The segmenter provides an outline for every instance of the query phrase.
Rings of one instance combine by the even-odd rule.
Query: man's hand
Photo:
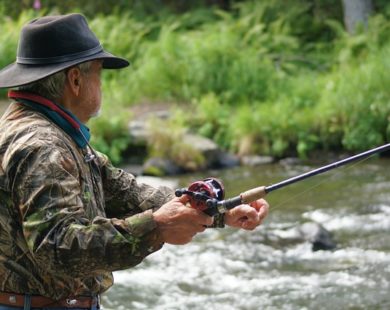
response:
[[[260,225],[263,220],[268,214],[269,206],[265,199],[260,199],[253,202],[248,205],[246,204],[240,205],[232,209],[225,213],[225,224],[234,227],[241,228],[247,230],[253,230]]]
[[[213,218],[198,210],[185,206],[189,199],[186,195],[181,196],[183,197],[175,198],[163,205],[163,206],[153,213],[153,216],[158,228],[162,241],[163,242],[172,244],[181,245],[190,242],[196,233],[202,232],[207,228],[204,226],[210,226],[213,222]]]

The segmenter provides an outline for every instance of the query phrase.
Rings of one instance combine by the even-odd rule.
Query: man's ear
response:
[[[74,96],[78,96],[80,92],[81,82],[81,80],[82,78],[80,69],[77,67],[72,67],[66,71],[66,81],[69,87],[69,89],[73,94]]]

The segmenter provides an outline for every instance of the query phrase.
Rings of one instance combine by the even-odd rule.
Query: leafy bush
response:
[[[205,159],[202,153],[186,142],[185,136],[186,130],[183,126],[182,122],[183,118],[180,113],[167,122],[157,119],[155,119],[149,123],[150,127],[148,140],[149,140],[150,155],[156,157],[168,158],[172,160],[181,168],[187,171],[195,171],[204,167]]]
[[[127,149],[131,142],[127,126],[127,121],[131,116],[122,109],[121,113],[117,113],[115,108],[107,107],[106,104],[103,108],[103,116],[91,120],[89,124],[92,133],[91,140],[91,144],[99,151],[106,154],[114,164],[120,163],[123,159],[122,154]]]
[[[222,104],[219,98],[213,92],[205,95],[198,100],[194,100],[192,104],[195,114],[185,114],[187,117],[187,123],[193,127],[193,130],[204,136],[213,140],[224,149],[229,149],[231,145],[231,130],[229,122],[231,121],[231,114],[233,110],[231,107],[226,104]]]
[[[389,140],[388,133],[390,109],[390,94],[387,89],[390,82],[390,62],[389,58],[390,54],[390,45],[364,59],[362,63],[358,63],[348,66],[344,66],[342,70],[338,70],[329,76],[318,110],[323,116],[323,129],[329,128],[327,134],[331,134],[335,132],[341,133],[343,147],[350,150],[361,150],[381,144]]]

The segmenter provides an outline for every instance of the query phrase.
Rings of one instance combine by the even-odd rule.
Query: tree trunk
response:
[[[373,9],[372,0],[342,0],[344,13],[344,21],[346,29],[349,33],[354,34],[358,25],[362,25],[366,28],[368,19]]]

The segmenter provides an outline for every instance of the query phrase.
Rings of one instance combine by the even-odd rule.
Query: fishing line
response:
[[[347,171],[353,168],[376,155],[377,154],[373,154],[365,158],[363,158],[352,164],[347,166],[341,167],[343,168],[338,171],[334,173],[327,176],[324,176],[322,181],[319,181],[318,183],[311,186],[297,194],[293,195],[285,200],[279,203],[275,206],[274,207],[270,206],[270,211],[273,211],[283,206],[287,203],[300,197],[316,188],[325,183],[329,181],[330,179],[345,173]]]

